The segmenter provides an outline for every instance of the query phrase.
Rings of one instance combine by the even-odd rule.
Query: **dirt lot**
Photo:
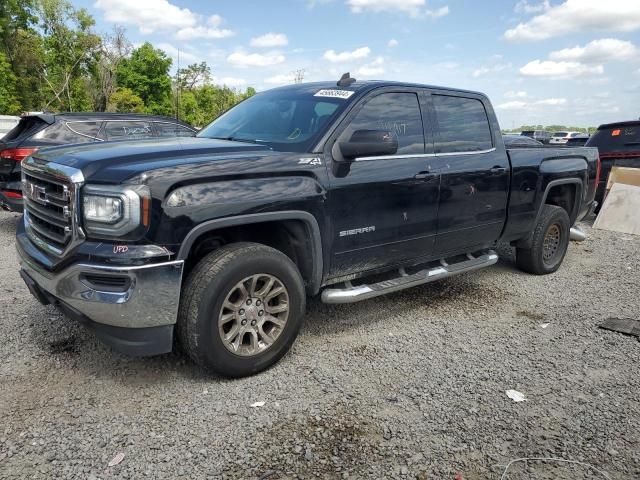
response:
[[[640,478],[640,342],[634,338],[596,328],[605,317],[637,317],[640,313],[640,238],[590,230],[586,242],[572,245],[564,265],[556,275],[533,277],[515,270],[510,249],[502,249],[500,263],[492,268],[355,305],[329,306],[311,300],[306,325],[292,352],[276,368],[252,378],[230,381],[205,375],[178,354],[148,359],[128,358],[110,351],[81,328],[31,297],[19,277],[13,239],[17,215],[0,212],[0,456],[0,478],[232,478],[249,479],[336,478],[500,479],[509,461],[524,457],[552,457],[583,462],[603,471],[608,477],[585,465],[546,461],[514,462],[504,479]],[[523,392],[527,400],[516,404],[504,392],[510,388]],[[120,464],[108,468],[109,461],[121,451],[125,456]],[[263,407],[249,407],[255,402],[265,402]]]

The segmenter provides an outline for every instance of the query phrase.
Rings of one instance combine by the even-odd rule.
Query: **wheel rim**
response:
[[[549,227],[545,235],[543,245],[543,259],[546,264],[552,263],[558,255],[560,251],[561,239],[561,227],[557,224],[553,224],[549,226]]]
[[[279,279],[272,275],[260,273],[250,276],[237,283],[229,292],[224,301],[218,317],[218,329],[221,340],[227,349],[238,356],[253,356],[263,352],[271,347],[283,331],[289,315],[289,298],[287,289]]]

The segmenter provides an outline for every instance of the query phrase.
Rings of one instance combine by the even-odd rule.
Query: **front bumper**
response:
[[[173,328],[176,321],[179,301],[183,266],[183,261],[172,261],[136,266],[120,266],[92,263],[79,263],[73,264],[56,273],[50,272],[42,267],[26,253],[18,242],[18,251],[20,256],[21,274],[32,294],[44,304],[53,303],[69,316],[89,326],[99,338],[119,351],[133,355],[150,355],[169,352],[172,348]]]

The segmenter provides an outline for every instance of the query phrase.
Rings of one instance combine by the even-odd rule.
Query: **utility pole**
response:
[[[178,50],[177,55],[177,72],[176,79],[177,77],[176,94],[176,120],[179,120],[179,103],[181,86],[180,75],[180,50]]]

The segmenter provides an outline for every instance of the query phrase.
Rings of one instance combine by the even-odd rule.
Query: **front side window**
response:
[[[491,149],[493,145],[491,131],[488,118],[482,102],[477,99],[439,95],[432,95],[437,121],[437,128],[438,134],[435,140],[435,153],[449,153],[481,151]]]
[[[369,100],[355,116],[340,137],[339,142],[347,142],[356,130],[380,130],[387,131],[397,137],[398,143],[397,154],[420,154],[424,153],[425,144],[421,113],[417,95],[413,93],[383,93]]]
[[[223,139],[263,144],[279,151],[296,152],[309,152],[331,121],[350,101],[344,98],[334,98],[316,95],[318,88],[308,89],[277,89],[255,95],[242,102],[215,120],[196,135],[199,137]]]
[[[105,136],[107,140],[134,140],[148,138],[154,136],[150,122],[140,121],[107,121],[105,128]]]

